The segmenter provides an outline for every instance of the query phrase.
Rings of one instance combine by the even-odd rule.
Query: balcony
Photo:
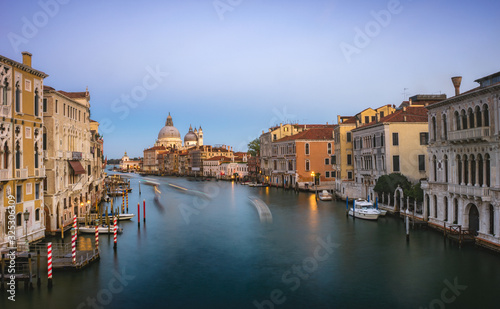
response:
[[[3,180],[8,180],[12,177],[11,176],[8,169],[0,169],[0,180],[5,181]]]
[[[58,152],[57,150],[56,156],[57,154],[57,158],[63,158],[63,152],[59,150]]]
[[[448,187],[448,192],[463,195],[476,198],[485,201],[491,201],[490,190],[488,187],[473,186],[454,184],[449,184]]]
[[[28,169],[26,168],[24,169],[17,169],[15,174],[15,178],[18,179],[27,179],[28,177]]]
[[[35,169],[35,177],[45,177],[45,168],[43,167],[44,168]]]
[[[448,140],[454,142],[464,142],[476,140],[489,140],[490,134],[490,127],[478,127],[480,128],[476,128],[468,129],[464,130],[452,131],[448,133]]]
[[[11,112],[11,105],[1,105],[0,108],[0,117],[6,117],[10,118],[12,117]]]

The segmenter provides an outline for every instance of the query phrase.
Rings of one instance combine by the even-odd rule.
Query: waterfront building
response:
[[[241,179],[245,178],[248,174],[247,162],[239,161],[243,158],[237,157],[239,158],[233,158],[233,161],[228,162],[226,161],[221,162],[219,166],[219,175],[220,175],[222,179]]]
[[[166,147],[162,145],[158,145],[160,146],[155,146],[144,150],[143,155],[144,153],[143,162],[143,171],[149,173],[158,173],[159,171],[158,154],[161,152],[166,150]]]
[[[32,68],[32,54],[23,51],[21,63],[0,55],[0,215],[0,247],[10,246],[8,232],[14,232],[15,239],[18,243],[31,242],[44,237],[46,214],[43,209],[45,168],[43,160],[45,145],[43,122],[43,81],[48,75]],[[15,230],[10,230],[9,218],[10,212],[7,207],[14,204]]]
[[[430,141],[428,149],[428,159],[429,173],[428,181],[421,184],[424,191],[424,219],[436,227],[450,226],[456,224],[476,235],[476,243],[486,246],[500,246],[500,152],[499,148],[500,124],[499,118],[500,72],[475,80],[480,86],[463,93],[459,90],[461,77],[452,78],[456,95],[441,102],[428,106],[428,129],[430,133]]]
[[[333,146],[334,142],[333,135],[334,126],[330,125],[325,125],[322,127],[317,127],[308,129],[296,134],[281,138],[272,143],[272,154],[270,159],[271,171],[269,177],[269,183],[276,186],[280,186],[288,188],[302,188],[307,189],[313,187],[313,185],[333,185],[336,178],[332,176],[333,169],[330,160],[334,150]]]
[[[211,158],[210,158],[203,161],[203,175],[207,177],[212,177],[221,178],[221,169],[220,167],[222,163],[227,162],[227,163],[231,162],[231,158],[224,156],[216,156]]]
[[[333,177],[335,177],[335,189],[338,196],[345,198],[348,196],[355,196],[358,194],[354,180],[354,159],[352,130],[355,129],[357,124],[366,124],[375,121],[377,113],[382,118],[392,113],[396,110],[394,106],[390,105],[384,105],[376,109],[368,108],[358,113],[354,116],[337,116],[337,125],[334,130],[334,153],[331,157],[331,163],[333,166]]]
[[[136,171],[140,169],[141,161],[142,160],[131,160],[127,154],[127,152],[125,152],[123,157],[121,159],[119,164],[120,168],[120,170],[125,171],[129,171],[133,170]]]
[[[96,205],[96,202],[100,201],[106,194],[106,189],[104,183],[104,172],[106,164],[103,153],[104,151],[104,143],[103,136],[99,132],[99,122],[90,119],[90,136],[91,134],[90,143],[91,161],[90,168],[91,166],[91,171],[92,187],[88,189],[91,193],[91,207]]]
[[[261,172],[260,167],[260,157],[258,156],[250,156],[249,154],[248,161],[248,174],[252,181],[255,181],[260,180],[260,176]]]
[[[44,163],[46,167],[46,176],[44,188],[45,192],[44,200],[46,216],[46,233],[55,233],[61,229],[70,228],[73,222],[73,214],[82,218],[102,195],[102,159],[102,139],[98,134],[98,122],[93,122],[91,131],[90,110],[90,95],[88,91],[80,92],[67,92],[44,86],[44,134],[45,138],[44,147]]]
[[[353,198],[369,198],[373,200],[375,196],[373,190],[377,180],[380,176],[395,173],[400,173],[406,176],[410,182],[415,183],[426,176],[426,149],[428,141],[427,110],[424,106],[405,106],[389,115],[380,119],[380,114],[376,114],[375,121],[362,125],[358,122],[358,127],[352,130],[354,163],[354,177]]]

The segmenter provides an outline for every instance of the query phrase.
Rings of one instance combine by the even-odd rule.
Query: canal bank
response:
[[[54,272],[54,287],[48,292],[46,277],[42,278],[42,287],[31,292],[20,289],[17,293],[16,308],[37,308],[42,304],[49,308],[91,308],[89,301],[105,308],[169,307],[174,308],[269,308],[271,303],[276,308],[419,308],[436,307],[442,302],[449,308],[496,308],[496,288],[500,283],[499,255],[467,247],[459,248],[443,241],[442,234],[421,230],[412,231],[410,242],[406,242],[403,222],[397,217],[386,217],[374,222],[355,220],[345,215],[345,202],[317,202],[313,194],[267,188],[253,188],[229,182],[192,182],[176,177],[148,177],[158,182],[161,193],[158,205],[154,201],[154,188],[143,184],[145,178],[132,177],[130,181],[132,189],[129,199],[131,206],[146,200],[148,218],[145,225],[142,221],[139,230],[137,220],[120,223],[125,232],[118,236],[118,249],[113,251],[113,237],[101,235],[100,242],[101,249],[100,260],[79,273]],[[268,206],[272,216],[272,223],[260,221],[258,211],[248,197],[258,198]],[[7,309],[11,306],[4,293],[0,293],[0,306]],[[454,295],[449,286],[456,283],[461,288]],[[442,295],[455,300],[448,304],[442,300]],[[173,184],[188,190],[176,189],[168,184]],[[141,180],[141,196],[137,191]],[[114,205],[121,203],[121,199],[117,198]]]

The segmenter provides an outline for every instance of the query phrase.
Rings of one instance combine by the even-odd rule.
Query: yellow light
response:
[[[92,202],[89,200],[87,200],[87,204],[90,204]]]
[[[83,206],[85,204],[82,202],[81,201],[80,206]]]
[[[316,176],[315,175],[314,170],[311,174],[312,177]]]

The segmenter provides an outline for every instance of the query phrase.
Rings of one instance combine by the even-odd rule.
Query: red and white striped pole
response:
[[[73,226],[75,233],[76,236],[77,234],[77,217],[75,213],[73,220]]]
[[[76,231],[74,230],[72,230],[72,263],[75,264],[76,264]]]
[[[52,286],[52,244],[50,241],[47,245],[48,249],[47,262],[48,260],[48,287],[51,288]]]
[[[115,215],[114,220],[114,249],[118,248],[117,247],[117,218]]]
[[[145,223],[146,221],[146,207],[145,200],[143,200],[143,219]]]
[[[95,248],[97,252],[99,249],[99,227],[97,224],[95,227]]]
[[[140,226],[140,203],[138,203],[137,206],[138,220],[138,226]]]

